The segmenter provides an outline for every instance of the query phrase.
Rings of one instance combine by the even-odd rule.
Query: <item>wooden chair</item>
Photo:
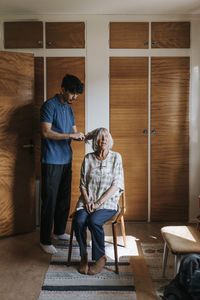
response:
[[[197,228],[196,228],[192,226],[166,226],[162,228],[161,229],[161,233],[163,237],[165,243],[164,246],[163,261],[162,272],[162,277],[164,277],[165,273],[168,255],[170,249],[171,253],[175,255],[175,265],[174,274],[175,276],[178,272],[180,265],[181,260],[181,256],[186,255],[193,253],[197,253],[200,254],[200,234],[199,230],[200,228],[199,224],[200,220],[198,216],[197,221],[198,221],[197,225]]]
[[[118,275],[119,271],[118,260],[117,241],[117,224],[120,223],[121,225],[121,230],[123,238],[124,246],[125,247],[127,247],[126,238],[125,228],[124,219],[125,212],[126,210],[125,193],[123,192],[120,198],[119,205],[119,210],[112,218],[107,221],[104,225],[108,225],[108,224],[112,225],[113,243],[114,247],[115,261],[115,271]],[[68,264],[72,263],[71,262],[72,245],[73,241],[73,232],[74,234],[73,226],[71,225],[70,239],[68,257]],[[73,213],[70,217],[72,218],[72,223],[73,225]]]

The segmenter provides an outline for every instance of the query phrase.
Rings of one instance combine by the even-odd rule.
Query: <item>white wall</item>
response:
[[[189,184],[190,188],[189,211],[189,220],[194,222],[196,216],[200,214],[200,210],[197,199],[200,192],[200,184],[199,180],[200,176],[200,124],[199,120],[200,112],[200,39],[199,31],[200,25],[200,16],[169,16],[165,15],[161,16],[155,15],[150,16],[146,15],[46,15],[32,16],[16,15],[12,16],[2,16],[0,26],[0,50],[4,50],[3,45],[3,21],[26,20],[53,21],[84,21],[86,24],[86,49],[30,49],[26,50],[20,49],[21,52],[31,52],[38,56],[86,56],[86,132],[93,129],[101,126],[109,128],[109,56],[191,56],[191,77],[190,100],[190,157]],[[142,50],[134,49],[109,49],[109,21],[191,21],[191,49],[146,49]],[[150,205],[150,184],[149,186],[149,207]],[[91,150],[87,145],[86,152]],[[149,158],[150,156],[150,146],[149,148]]]

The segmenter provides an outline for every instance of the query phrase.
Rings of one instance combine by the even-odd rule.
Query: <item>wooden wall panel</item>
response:
[[[85,46],[85,23],[83,22],[47,22],[46,25],[46,48],[84,48]]]
[[[151,36],[152,48],[190,48],[190,22],[152,22],[151,25]]]
[[[47,97],[49,98],[60,92],[62,79],[67,73],[72,74],[76,76],[85,84],[85,57],[47,57]],[[72,181],[72,187],[71,208],[71,212],[73,211],[80,195],[79,187],[80,181],[80,174],[81,164],[83,160],[85,153],[85,146],[84,142],[80,142],[72,141],[73,158]],[[79,132],[80,131],[85,132],[85,92],[77,98],[77,99],[72,105],[74,112],[76,125]]]
[[[41,145],[40,123],[40,108],[44,101],[44,58],[42,57],[35,57],[35,95],[34,100],[35,98],[34,105],[34,122],[35,126],[34,137],[34,145],[35,161],[36,177],[40,178],[41,174],[41,165],[40,161]]]
[[[5,49],[9,49],[28,48],[42,48],[43,46],[43,23],[41,22],[34,21],[32,22],[4,22],[4,45]]]
[[[151,135],[151,215],[153,221],[185,221],[188,219],[189,175],[189,125],[188,121],[189,111],[189,85],[190,63],[188,57],[152,57],[152,73],[151,102],[151,128],[156,130],[156,133]]]
[[[119,49],[128,48],[143,49],[148,48],[149,32],[149,23],[147,22],[111,22],[110,25],[110,48],[121,48]]]
[[[148,158],[147,149],[148,136],[142,132],[148,128],[148,57],[110,57],[110,123],[111,133],[114,139],[114,145],[113,150],[119,152],[122,156],[125,175],[126,200],[127,204],[126,220],[147,220],[147,200],[148,196],[147,179]]]

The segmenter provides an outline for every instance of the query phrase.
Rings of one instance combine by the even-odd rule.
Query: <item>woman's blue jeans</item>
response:
[[[90,214],[84,209],[83,209],[76,211],[73,218],[73,226],[75,233],[80,249],[80,255],[82,258],[85,254],[87,249],[87,227],[88,227],[91,233],[92,243],[92,260],[96,261],[104,255],[105,255],[104,231],[103,227],[104,223],[117,213],[117,211],[116,210],[106,209],[100,209]]]

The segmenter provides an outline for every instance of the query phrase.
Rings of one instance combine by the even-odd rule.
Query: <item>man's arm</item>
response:
[[[72,126],[72,133],[77,133],[78,131],[76,125]]]
[[[51,129],[52,125],[51,123],[45,122],[41,122],[41,132],[43,137],[46,138],[56,140],[70,139],[79,140],[84,140],[84,134],[80,132],[77,132],[76,126],[73,126],[72,128],[72,132],[74,133],[60,133],[56,132]]]

